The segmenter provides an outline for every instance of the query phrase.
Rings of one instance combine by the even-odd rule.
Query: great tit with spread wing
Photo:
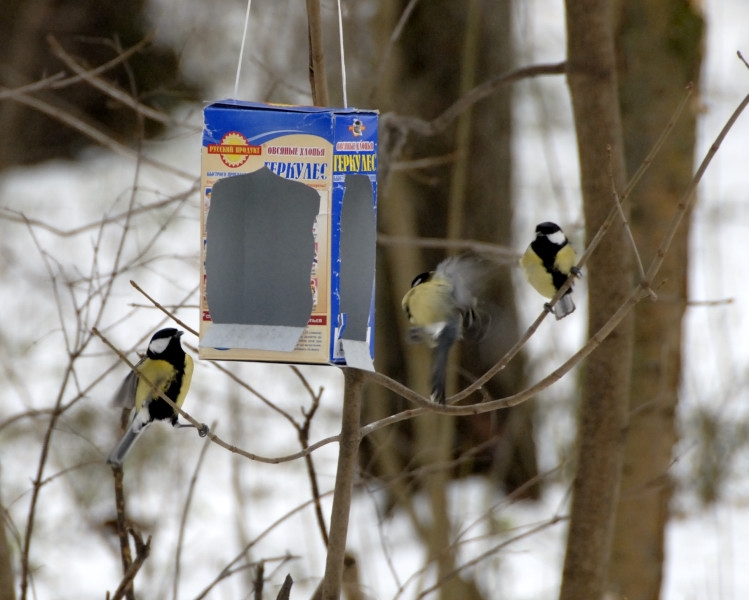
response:
[[[567,280],[570,275],[581,276],[580,270],[576,266],[577,258],[574,250],[570,244],[561,228],[553,222],[544,222],[537,225],[535,232],[535,237],[519,261],[529,282],[543,297],[552,298]],[[546,303],[547,310],[554,313],[558,320],[572,313],[576,308],[571,296],[572,290],[571,285],[567,291],[552,308]]]
[[[444,405],[447,361],[451,346],[462,337],[465,330],[477,330],[480,326],[477,293],[484,269],[480,261],[472,255],[446,258],[432,271],[423,273],[414,278],[410,288],[403,297],[402,306],[411,324],[408,334],[409,341],[426,343],[432,350],[431,381],[431,399]]]
[[[149,343],[146,354],[135,366],[125,378],[115,395],[113,403],[125,407],[134,407],[129,427],[108,457],[107,462],[113,466],[121,466],[124,459],[134,443],[154,420],[169,420],[174,427],[190,427],[194,425],[178,423],[178,413],[165,401],[159,396],[161,392],[181,408],[189,389],[193,371],[193,360],[181,347],[180,338],[184,332],[173,328],[166,328],[158,331],[153,335]],[[204,436],[209,432],[207,426],[203,425],[199,430],[200,436]]]

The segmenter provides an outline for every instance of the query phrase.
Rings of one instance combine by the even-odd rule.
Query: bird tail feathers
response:
[[[146,429],[150,423],[143,423],[133,420],[130,425],[122,437],[107,458],[107,463],[113,466],[121,466],[126,456],[135,442]]]
[[[446,377],[447,363],[450,350],[452,346],[458,338],[459,334],[459,328],[457,324],[453,323],[449,323],[443,329],[438,338],[432,354],[431,379],[431,401],[445,405],[446,397]]]
[[[568,293],[563,296],[559,300],[554,307],[554,313],[557,320],[561,319],[575,311],[576,308],[572,298],[571,294]]]

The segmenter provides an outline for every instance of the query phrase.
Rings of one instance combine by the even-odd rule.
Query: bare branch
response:
[[[277,596],[277,600],[289,600],[290,596],[291,588],[293,584],[293,580],[290,575],[287,574],[283,584]]]
[[[612,152],[612,148],[608,144],[607,149],[609,158],[608,165],[608,172],[611,185],[611,191],[613,200],[619,215],[623,223],[635,257],[640,281],[645,281],[645,273],[642,261],[628,220],[621,202],[616,188],[616,184],[613,171]],[[654,301],[658,299],[653,289],[649,287],[649,293]]]
[[[300,444],[303,450],[309,447],[309,435],[312,421],[319,407],[322,391],[321,389],[318,393],[314,392],[306,379],[298,368],[292,365],[291,368],[300,379],[310,395],[312,402],[311,408],[308,412],[302,409],[305,418],[302,425],[296,424]],[[314,501],[315,515],[324,545],[327,547],[329,541],[326,523],[322,511],[319,486],[313,460],[311,454],[307,454],[304,458],[311,487],[312,495]]]
[[[393,113],[387,113],[382,116],[381,121],[385,121],[387,125],[392,125],[423,136],[433,136],[445,131],[459,115],[476,103],[491,95],[498,88],[503,85],[516,82],[524,79],[546,75],[563,75],[566,71],[566,62],[533,65],[516,69],[497,76],[475,87],[462,96],[435,119],[427,121],[417,117],[397,115]]]
[[[47,35],[47,41],[52,49],[52,53],[65,63],[69,68],[88,84],[133,110],[137,113],[145,117],[168,126],[179,126],[184,127],[195,133],[200,132],[200,127],[188,125],[177,121],[168,115],[152,108],[137,101],[134,96],[107,82],[92,71],[84,68],[71,56],[65,50],[53,35]],[[122,50],[117,54],[122,56]]]
[[[122,563],[123,573],[128,574],[133,562],[129,541],[124,488],[124,483],[123,471],[120,465],[112,469],[113,475],[115,498],[116,519],[117,533],[120,546],[120,554]],[[124,589],[125,594],[129,600],[134,600],[134,591],[132,585],[132,578],[129,578],[129,583]],[[123,428],[127,426],[127,411],[123,410],[122,414]]]
[[[39,111],[51,117],[76,130],[97,143],[115,153],[134,160],[140,160],[163,171],[168,172],[190,181],[194,180],[194,174],[183,170],[179,168],[138,153],[118,142],[104,132],[100,131],[96,126],[49,103],[24,93],[17,93],[12,96],[13,100]]]
[[[342,422],[339,445],[339,453],[331,517],[330,532],[326,562],[325,573],[322,584],[322,600],[339,600],[342,582],[352,492],[359,447],[362,435],[360,427],[361,411],[361,398],[364,378],[360,369],[344,368],[344,390]]]
[[[199,336],[198,332],[176,316],[146,292],[134,281],[130,280],[131,287],[133,287],[145,297],[156,307],[181,327],[188,331],[192,334],[197,337]],[[190,295],[196,291],[197,291],[197,286],[190,291]]]
[[[749,69],[749,64],[740,51],[737,51],[737,55],[739,59],[743,62],[745,66]]]
[[[494,263],[504,265],[517,265],[520,255],[514,248],[499,245],[475,240],[461,239],[455,239],[451,240],[443,238],[415,237],[397,236],[381,233],[377,234],[377,243],[382,246],[406,246],[424,248],[441,248],[452,250],[470,251],[490,257]]]
[[[131,528],[130,533],[135,543],[136,549],[136,558],[130,566],[117,589],[111,597],[111,600],[118,600],[126,594],[128,589],[132,589],[132,584],[133,580],[146,560],[150,553],[150,548],[151,536],[144,542],[138,532]]]
[[[180,577],[181,563],[180,563],[187,518],[194,493],[198,476],[208,449],[210,444],[204,443],[191,478],[181,517],[175,555],[175,570],[173,582],[173,600],[177,600],[178,594],[178,588]],[[210,427],[211,432],[215,430],[217,426],[217,422],[213,421]]]

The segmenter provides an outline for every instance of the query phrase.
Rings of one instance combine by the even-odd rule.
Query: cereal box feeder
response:
[[[205,106],[202,152],[201,289],[199,357],[207,359],[343,364],[372,370],[376,225],[377,111],[277,105],[225,100]]]

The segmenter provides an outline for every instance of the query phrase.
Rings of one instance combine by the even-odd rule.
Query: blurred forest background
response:
[[[456,404],[486,406],[435,411],[377,379],[365,381],[359,458],[343,573],[345,598],[625,598],[632,600],[672,599],[693,588],[689,569],[672,568],[668,529],[687,514],[705,514],[733,498],[746,503],[747,418],[745,376],[749,355],[736,350],[748,325],[740,313],[747,286],[731,287],[730,269],[747,267],[727,250],[746,235],[746,177],[718,154],[696,205],[690,203],[691,176],[749,86],[749,70],[729,47],[728,75],[712,65],[709,40],[724,34],[710,29],[730,9],[683,0],[516,2],[509,0],[364,0],[342,2],[348,105],[380,110],[376,370],[423,395],[428,391],[429,350],[404,344],[407,324],[399,304],[413,277],[454,252],[477,251],[493,260],[491,330],[479,340],[466,340],[452,352],[448,396],[463,390],[499,362],[533,324],[535,332],[499,373]],[[185,409],[243,455],[204,441],[189,431],[154,427],[127,459],[122,487],[136,568],[128,578],[110,468],[103,462],[119,433],[120,417],[108,400],[127,369],[104,339],[133,360],[157,328],[171,322],[130,280],[192,328],[197,326],[201,109],[204,102],[233,96],[246,3],[150,0],[118,3],[8,0],[0,8],[7,35],[0,39],[0,265],[6,318],[0,326],[3,399],[0,403],[0,600],[34,597],[275,598],[287,572],[295,581],[290,598],[314,597],[325,569],[343,384],[338,368],[199,362]],[[336,1],[253,2],[238,98],[307,105],[326,96],[332,106],[343,104]],[[515,265],[539,221],[561,224],[580,255],[603,230],[575,288],[578,311],[562,322],[540,321],[544,301],[523,282]],[[712,568],[703,597],[742,598],[741,576],[728,563]],[[310,71],[310,40],[323,39],[323,70]],[[184,336],[195,355],[196,337]]]

